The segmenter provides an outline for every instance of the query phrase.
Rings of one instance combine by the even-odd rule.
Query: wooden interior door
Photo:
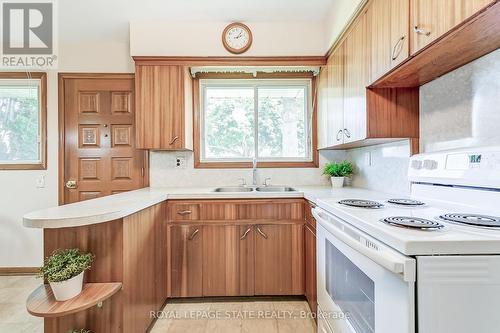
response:
[[[132,75],[118,76],[114,74],[112,78],[103,77],[81,78],[63,78],[64,116],[64,176],[61,180],[64,184],[63,199],[60,203],[70,203],[141,188],[148,185],[147,151],[135,149],[134,79]]]
[[[277,224],[275,225],[261,225],[255,227],[255,295],[304,295],[304,226],[301,224]]]
[[[253,295],[253,269],[254,265],[253,258],[253,232],[251,226],[241,226],[231,225],[221,226],[205,225],[203,232],[203,296],[238,296]]]

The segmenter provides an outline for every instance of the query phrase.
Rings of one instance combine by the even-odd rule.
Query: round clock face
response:
[[[233,53],[241,53],[246,51],[250,46],[252,42],[252,35],[250,29],[246,25],[239,23],[232,23],[226,27],[223,33],[222,37],[224,46],[229,51]]]

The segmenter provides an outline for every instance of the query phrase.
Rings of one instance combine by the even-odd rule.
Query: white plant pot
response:
[[[57,282],[49,282],[50,285],[56,300],[59,301],[65,301],[74,297],[80,294],[83,286],[83,282],[84,272],[81,272],[80,274],[69,279],[65,281]]]
[[[343,187],[344,183],[344,177],[331,177],[331,183],[333,188],[339,188]]]

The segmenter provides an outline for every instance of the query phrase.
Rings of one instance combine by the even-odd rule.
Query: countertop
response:
[[[221,193],[213,192],[214,187],[188,188],[154,188],[150,187],[89,200],[76,203],[53,207],[29,213],[23,217],[23,226],[35,228],[59,228],[81,226],[101,223],[122,218],[166,200],[173,199],[245,199],[288,198],[304,198],[315,203],[320,198],[343,197],[363,193],[369,193],[370,191],[347,187],[339,189],[333,189],[329,186],[292,186],[298,191],[294,192],[229,192]]]

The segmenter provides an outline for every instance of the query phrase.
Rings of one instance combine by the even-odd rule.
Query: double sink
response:
[[[296,192],[297,190],[291,187],[285,186],[266,186],[254,187],[238,186],[235,186],[231,187],[221,187],[214,189],[214,192],[255,192],[253,191],[262,192]]]

